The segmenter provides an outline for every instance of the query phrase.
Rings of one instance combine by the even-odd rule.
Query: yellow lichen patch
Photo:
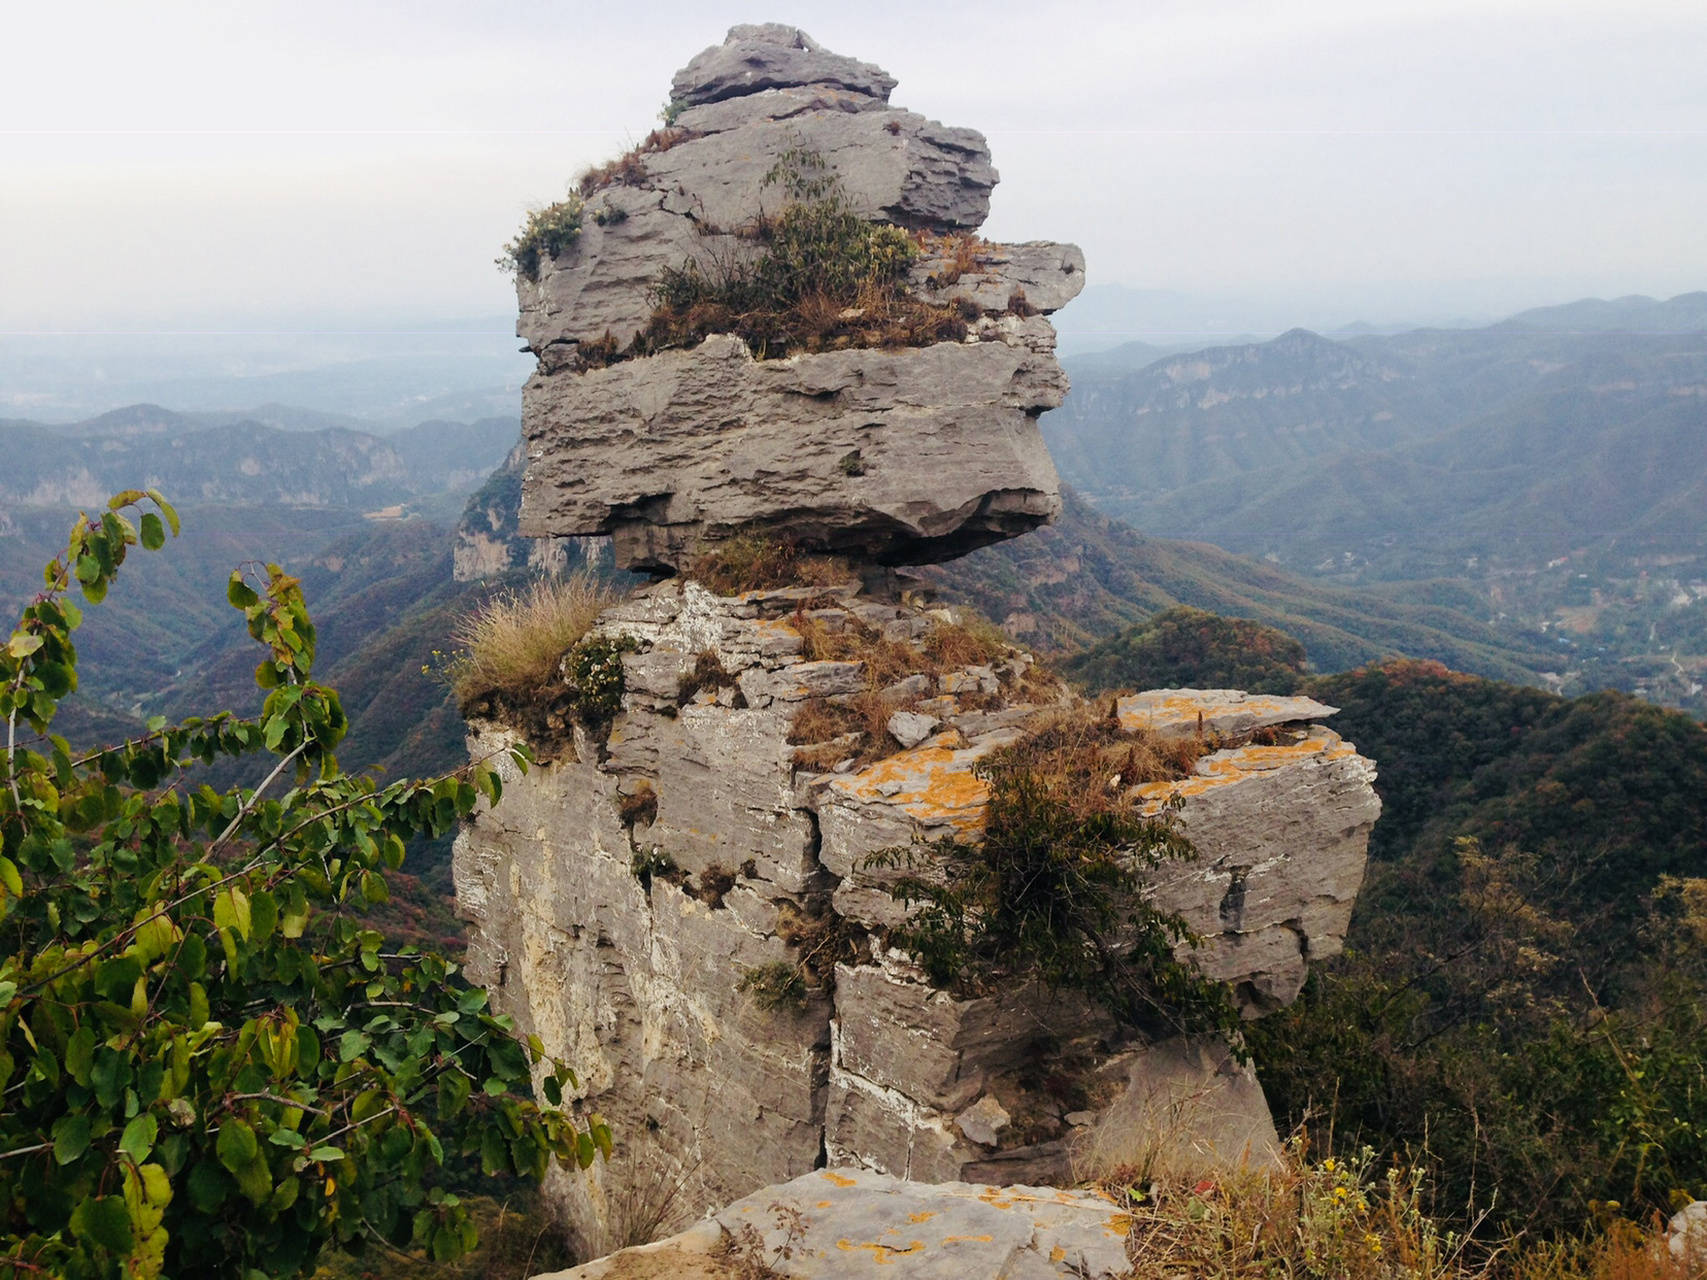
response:
[[[941,1243],[945,1246],[956,1243],[988,1243],[993,1240],[993,1236],[986,1234],[974,1236],[945,1236]]]
[[[923,1251],[925,1247],[924,1241],[912,1240],[906,1248],[900,1248],[880,1243],[855,1243],[844,1238],[838,1240],[837,1247],[845,1252],[870,1250],[877,1265],[888,1265],[896,1256],[905,1256]]]
[[[841,1188],[856,1186],[858,1181],[826,1170],[822,1175],[824,1179]]]
[[[855,773],[831,781],[832,791],[863,803],[893,805],[926,827],[952,825],[964,835],[982,832],[989,795],[988,785],[973,772],[973,765],[992,748],[959,749],[963,739],[954,731],[936,735],[912,749],[883,759]]]
[[[1316,718],[1336,710],[1309,698],[1237,693],[1233,691],[1161,690],[1123,696],[1117,700],[1117,714],[1121,730],[1130,733],[1148,731],[1165,737],[1198,732],[1221,735],[1244,733],[1258,727]]]
[[[936,1211],[922,1211],[908,1215],[909,1222],[916,1223],[924,1222],[937,1215]]]
[[[1354,755],[1356,749],[1330,730],[1316,726],[1298,743],[1275,746],[1252,745],[1214,752],[1198,761],[1193,776],[1182,780],[1147,783],[1133,789],[1146,815],[1159,814],[1174,797],[1189,799],[1220,787],[1236,783],[1256,774],[1307,762],[1324,763]]]

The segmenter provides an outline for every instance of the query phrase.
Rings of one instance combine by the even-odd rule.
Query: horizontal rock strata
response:
[[[1141,1130],[1162,1061],[1079,998],[1029,989],[964,1000],[930,987],[904,954],[874,950],[872,940],[904,915],[887,887],[896,872],[868,865],[873,852],[981,834],[988,791],[974,768],[1066,695],[1014,652],[988,665],[943,669],[920,658],[919,673],[884,680],[885,724],[905,713],[935,730],[907,749],[892,737],[878,759],[829,752],[800,767],[789,729],[807,702],[871,696],[876,677],[860,658],[811,659],[802,627],[833,635],[855,629],[917,648],[945,614],[864,596],[856,585],[716,596],[690,580],[653,585],[601,617],[598,632],[627,639],[625,706],[603,743],[579,730],[573,751],[507,782],[501,806],[482,812],[456,845],[458,908],[472,922],[469,975],[493,989],[496,1004],[582,1073],[585,1106],[604,1112],[628,1146],[645,1149],[684,1184],[683,1204],[721,1204],[829,1161],[927,1181],[1039,1182],[1069,1177],[1076,1153],[1110,1140],[1106,1129]],[[1133,789],[1134,804],[1170,807],[1203,856],[1153,873],[1156,902],[1187,917],[1203,946],[1181,954],[1231,984],[1252,1012],[1291,1000],[1309,961],[1339,947],[1376,809],[1369,762],[1317,725],[1275,746],[1235,745],[1205,755],[1190,779]],[[621,1163],[564,1182],[584,1221],[603,1222]],[[770,1008],[751,976],[801,971],[809,949],[834,945],[794,998]],[[1039,1062],[1071,1062],[1069,1097],[1038,1091]],[[488,726],[470,744],[482,756],[502,746],[506,733]]]
[[[1065,244],[992,245],[968,236],[984,221],[996,177],[983,137],[888,105],[892,80],[874,67],[829,53],[793,27],[735,27],[725,45],[705,52],[679,74],[671,92],[686,109],[589,199],[578,237],[519,282],[519,333],[540,361],[523,394],[528,461],[520,530],[531,537],[614,534],[619,567],[663,573],[683,566],[704,543],[756,528],[809,547],[891,564],[936,562],[1033,529],[1059,511],[1058,480],[1035,423],[1067,390],[1046,316],[1076,295],[1085,280],[1082,254]],[[626,347],[652,320],[655,287],[665,270],[751,260],[754,223],[783,209],[784,194],[766,178],[786,155],[821,156],[852,208],[868,218],[923,234],[907,287],[918,302],[955,307],[966,323],[966,340],[892,349],[858,348],[759,360],[733,337],[587,370],[581,352],[594,342]]]

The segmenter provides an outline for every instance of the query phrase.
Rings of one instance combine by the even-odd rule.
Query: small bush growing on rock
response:
[[[566,199],[530,212],[522,229],[505,247],[496,263],[504,272],[537,281],[541,256],[554,258],[580,236],[584,211],[584,203],[581,194],[571,193]]]
[[[677,693],[677,706],[685,706],[702,692],[713,692],[726,688],[736,690],[735,706],[745,706],[745,700],[739,693],[739,687],[734,676],[727,671],[715,650],[708,649],[697,656],[694,667],[679,679]]]
[[[976,767],[990,791],[983,841],[941,840],[926,853],[896,848],[872,856],[864,865],[905,869],[890,891],[912,910],[907,922],[889,932],[890,943],[912,953],[933,984],[974,995],[1003,982],[1035,980],[1047,988],[1083,991],[1125,1024],[1156,1030],[1236,1030],[1241,1023],[1228,986],[1205,980],[1173,953],[1190,935],[1180,918],[1156,910],[1145,897],[1143,873],[1165,861],[1194,858],[1195,850],[1165,817],[1144,817],[1131,802],[1132,772],[1147,767],[1183,777],[1187,752],[1203,748],[1187,743],[1175,765],[1163,744],[1126,739],[1104,719],[1064,714],[1014,745],[993,753]]]
[[[724,867],[720,863],[712,862],[698,876],[697,897],[715,910],[723,907],[725,895],[735,886],[738,878],[737,873]]]
[[[770,1012],[783,1009],[804,1010],[808,1000],[808,987],[800,966],[786,961],[774,961],[746,970],[737,984],[737,991],[752,995],[760,1008]]]
[[[775,589],[796,586],[834,586],[854,581],[854,575],[844,562],[830,557],[803,554],[793,542],[756,533],[741,533],[716,543],[693,562],[688,575],[719,595],[735,595],[747,591]]]
[[[631,857],[631,871],[648,892],[654,877],[678,883],[682,877],[678,867],[673,858],[658,846],[654,846],[648,850],[638,850]]]
[[[743,233],[762,248],[756,255],[737,254],[686,261],[681,267],[665,269],[654,286],[655,311],[647,330],[635,341],[634,354],[697,343],[710,333],[733,333],[744,339],[759,358],[848,347],[904,347],[964,339],[977,310],[956,304],[928,304],[911,296],[904,285],[908,270],[919,249],[902,229],[868,221],[855,210],[822,154],[800,147],[786,152],[765,178],[765,185],[781,187],[787,201],[779,215],[762,217]]]
[[[622,654],[636,649],[635,641],[627,637],[594,636],[580,641],[571,648],[562,660],[562,674],[568,686],[575,711],[584,724],[596,729],[607,726],[621,709],[625,685]]]

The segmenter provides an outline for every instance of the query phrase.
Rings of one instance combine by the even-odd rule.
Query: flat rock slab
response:
[[[1195,736],[1199,733],[1221,737],[1243,736],[1260,728],[1289,723],[1313,721],[1337,713],[1338,709],[1310,698],[1252,694],[1237,690],[1158,689],[1124,696],[1116,701],[1120,727],[1127,732],[1146,730],[1163,738]]]
[[[1113,1202],[1094,1193],[1022,1186],[1001,1188],[964,1183],[923,1184],[856,1169],[817,1171],[745,1197],[683,1235],[556,1274],[553,1280],[638,1280],[655,1276],[740,1276],[740,1263],[757,1263],[794,1280],[866,1276],[897,1280],[1053,1280],[1057,1277],[1110,1278],[1130,1274],[1125,1244],[1130,1220]],[[702,1259],[723,1265],[724,1271],[692,1270]]]

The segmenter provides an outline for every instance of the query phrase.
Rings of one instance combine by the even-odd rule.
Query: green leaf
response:
[[[246,610],[259,604],[259,598],[243,579],[241,571],[233,571],[228,583],[227,600],[233,607]]]
[[[9,857],[0,856],[0,881],[12,896],[22,898],[24,891],[19,870]]]
[[[253,939],[257,944],[263,944],[270,938],[278,921],[279,915],[277,903],[272,893],[264,889],[256,890],[250,901],[250,922]]]
[[[174,537],[179,536],[181,529],[180,520],[173,506],[167,502],[159,491],[154,489],[149,489],[144,492],[159,508],[171,530]]]
[[[88,1116],[80,1114],[70,1114],[60,1118],[53,1126],[55,1162],[61,1165],[69,1164],[81,1157],[90,1145],[90,1126]]]
[[[257,1140],[253,1129],[245,1122],[235,1119],[229,1119],[221,1126],[216,1144],[216,1150],[221,1163],[234,1174],[256,1158],[258,1150]]]
[[[66,1069],[77,1083],[86,1087],[90,1085],[96,1042],[94,1031],[87,1024],[77,1030],[68,1040],[64,1055]]]
[[[143,547],[151,551],[158,550],[163,546],[165,539],[164,529],[160,517],[154,513],[150,512],[142,515],[140,523],[140,540]]]
[[[228,887],[214,899],[213,917],[216,928],[233,930],[247,940],[250,936],[252,924],[251,902],[239,887],[233,885]]]
[[[264,1159],[256,1157],[234,1173],[239,1188],[248,1199],[258,1205],[268,1199],[272,1192],[272,1182],[270,1168]]]
[[[43,643],[42,638],[38,635],[23,633],[13,633],[7,647],[7,653],[14,659],[21,660],[40,649]]]
[[[344,1033],[340,1039],[339,1055],[340,1061],[349,1062],[363,1054],[371,1043],[370,1037],[357,1030],[349,1030]]]
[[[71,1227],[75,1234],[116,1254],[128,1254],[134,1244],[129,1215],[122,1196],[106,1196],[83,1200],[71,1216]]]
[[[158,1123],[152,1115],[143,1113],[130,1120],[125,1127],[119,1143],[120,1151],[128,1153],[138,1165],[145,1161],[152,1150],[158,1134]]]
[[[212,1214],[219,1209],[228,1194],[229,1182],[221,1167],[210,1160],[203,1160],[192,1169],[187,1183],[192,1203],[197,1210],[205,1214]]]

